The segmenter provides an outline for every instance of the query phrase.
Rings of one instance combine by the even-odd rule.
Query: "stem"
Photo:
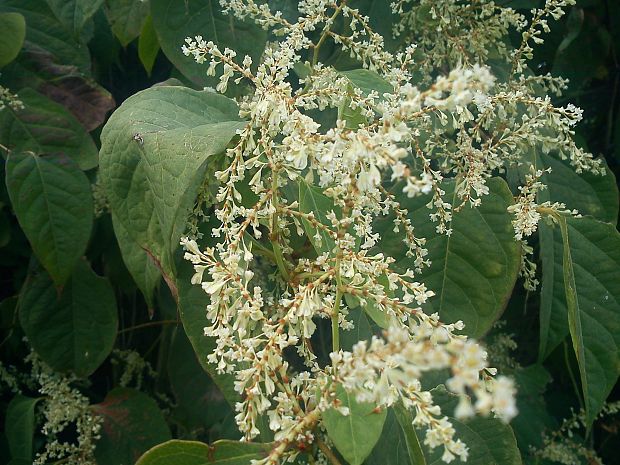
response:
[[[565,340],[563,343],[564,349],[564,356],[565,362],[569,376],[577,397],[581,409],[585,411],[584,403],[582,399],[580,390],[573,372],[570,362],[569,354],[568,349],[568,345]]]
[[[328,458],[332,465],[342,465],[340,461],[336,456],[329,446],[323,442],[320,438],[316,438],[316,443],[325,456]]]
[[[318,271],[314,272],[302,272],[294,275],[294,279],[300,280],[308,278],[314,278],[323,276],[325,273],[325,271]]]
[[[302,418],[289,432],[285,438],[275,443],[277,445],[269,454],[265,463],[269,465],[275,465],[280,463],[280,458],[287,448],[295,439],[297,435],[308,429],[311,429],[319,419],[321,413],[319,409],[315,409]],[[341,465],[338,462],[336,465]]]
[[[269,249],[262,244],[257,240],[251,236],[249,236],[251,241],[253,245],[257,250],[258,253],[263,255],[274,262],[276,262],[276,257],[273,251]]]
[[[178,320],[159,320],[161,321],[156,321],[140,324],[122,329],[117,332],[120,334],[143,328],[164,325],[174,324],[178,324],[181,322]]]
[[[276,240],[272,242],[273,247],[276,261],[279,270],[285,280],[288,281],[289,279],[289,275],[285,264],[282,250],[279,244]]]
[[[276,263],[282,277],[288,282],[289,280],[289,274],[284,259],[283,253],[279,243],[278,209],[278,198],[277,191],[278,187],[277,178],[277,171],[273,170],[272,173],[272,184],[271,188],[272,194],[272,202],[274,209],[272,220],[270,240],[272,245]]]
[[[52,465],[60,465],[68,462],[69,461],[69,457],[65,457],[67,458],[64,458],[54,462],[52,462]]]
[[[342,298],[341,286],[339,273],[337,270],[336,279],[337,283],[337,287],[333,310],[332,311],[331,323],[332,341],[332,351],[337,353],[340,349],[339,338],[339,309]]]
[[[337,7],[335,11],[332,15],[328,20],[320,38],[318,42],[314,47],[312,63],[312,67],[316,65],[318,61],[319,52],[320,48],[323,44],[328,36],[328,33],[330,30],[331,25],[340,13],[342,9],[346,3],[346,0],[343,0]]]

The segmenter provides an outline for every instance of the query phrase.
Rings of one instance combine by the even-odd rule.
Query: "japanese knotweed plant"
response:
[[[538,166],[534,152],[566,160],[575,171],[604,174],[604,165],[574,143],[573,128],[583,115],[576,106],[557,107],[549,95],[560,93],[566,83],[561,78],[534,75],[527,66],[534,46],[571,0],[551,0],[527,17],[489,1],[461,2],[453,0],[392,2],[391,9],[397,20],[389,34],[390,46],[352,1],[307,0],[298,2],[296,18],[253,0],[221,0],[222,10],[241,22],[258,24],[272,37],[260,59],[240,55],[200,36],[187,38],[182,52],[204,66],[206,75],[217,76],[216,88],[198,92],[178,87],[151,89],[126,101],[102,134],[102,183],[108,194],[117,234],[140,225],[149,237],[140,244],[155,261],[181,303],[188,284],[175,279],[174,252],[178,237],[195,271],[190,284],[201,286],[209,298],[204,321],[204,336],[214,343],[207,360],[219,375],[234,376],[236,422],[246,441],[271,436],[266,455],[253,461],[254,465],[293,461],[304,450],[312,461],[341,463],[332,446],[352,465],[361,465],[377,443],[389,409],[394,409],[404,430],[422,433],[424,448],[439,448],[442,461],[467,460],[470,450],[456,432],[449,414],[460,420],[476,415],[493,416],[507,422],[517,414],[514,382],[488,365],[485,349],[466,334],[482,335],[503,305],[485,325],[468,331],[463,322],[429,309],[443,304],[425,279],[425,270],[432,266],[428,244],[440,238],[451,239],[457,215],[482,209],[491,195],[508,197],[500,214],[512,215],[509,250],[517,250],[512,285],[519,269],[528,290],[537,287],[536,272],[527,240],[544,216],[564,227],[577,212],[559,202],[540,200],[548,168]],[[118,180],[119,166],[111,157],[117,143],[132,147],[133,155],[122,162],[151,190],[138,198]],[[429,217],[435,226],[423,237],[408,206],[421,198],[424,202],[414,215]],[[458,400],[447,412],[434,399],[439,383]],[[133,216],[134,201],[152,206],[157,224]],[[356,68],[339,66],[325,48],[349,55]],[[518,30],[523,40],[512,48],[507,34]],[[134,113],[131,138],[119,136]],[[188,227],[185,212],[188,195],[194,204]],[[514,198],[501,176],[512,173]],[[360,327],[363,313],[371,318],[367,334]],[[184,152],[184,166],[174,165],[174,153]],[[150,265],[145,262],[141,276],[147,282]],[[490,295],[507,291],[493,288],[482,291]],[[474,228],[488,227],[480,215],[478,221]],[[233,92],[237,101],[220,95]]]

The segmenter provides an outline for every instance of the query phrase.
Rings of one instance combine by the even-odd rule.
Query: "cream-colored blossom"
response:
[[[508,421],[516,415],[514,383],[488,366],[486,350],[461,334],[462,322],[444,322],[422,310],[435,295],[418,276],[429,263],[425,238],[419,236],[399,198],[426,196],[429,218],[436,223],[436,233],[450,235],[453,213],[467,204],[476,209],[490,192],[486,180],[512,166],[526,164],[529,151],[541,150],[568,159],[575,169],[602,173],[601,163],[573,143],[573,127],[583,116],[575,106],[555,107],[548,97],[535,94],[540,87],[560,93],[564,82],[550,77],[532,78],[521,72],[529,53],[529,40],[537,41],[549,15],[556,18],[567,1],[549,0],[528,25],[522,15],[487,0],[472,3],[449,0],[394,1],[391,8],[401,19],[394,32],[411,38],[409,46],[392,54],[383,37],[372,29],[370,20],[346,1],[309,0],[298,3],[299,16],[294,22],[262,2],[251,0],[220,1],[224,11],[271,31],[280,41],[269,45],[259,63],[197,37],[187,39],[182,52],[207,66],[205,73],[219,76],[218,92],[226,92],[230,81],[248,80],[253,92],[239,100],[240,116],[249,122],[226,152],[227,164],[214,175],[219,184],[215,200],[216,226],[211,231],[218,244],[202,249],[191,238],[180,241],[196,271],[191,282],[202,287],[211,299],[206,309],[205,335],[215,338],[215,348],[208,358],[220,372],[233,373],[242,399],[236,406],[236,422],[248,440],[258,435],[258,418],[265,415],[278,443],[261,464],[275,464],[298,453],[287,445],[299,440],[313,442],[322,413],[331,407],[348,414],[335,398],[337,385],[382,409],[400,402],[414,413],[414,425],[426,428],[425,444],[443,448],[443,461],[466,460],[469,449],[456,435],[447,415],[491,414]],[[535,231],[543,209],[564,213],[564,205],[537,202],[541,173],[532,174],[511,208],[516,240],[521,241]],[[320,61],[319,49],[327,40],[391,86],[392,92],[358,89],[346,75]],[[338,334],[356,326],[349,312],[356,306],[379,313],[388,327],[382,336],[359,342],[348,351],[339,347]],[[459,398],[456,412],[442,412],[420,381],[427,371],[448,368],[447,389]],[[381,251],[381,238],[376,229],[377,219],[392,217],[394,230],[402,236],[411,269],[399,269],[394,258]],[[315,338],[323,319],[331,321],[332,345],[328,363],[319,362]],[[498,80],[484,63],[492,50],[513,69],[510,77]],[[512,28],[526,33],[519,51],[508,50],[506,36]],[[314,209],[302,208],[307,191],[318,192],[329,199]],[[414,27],[421,8],[428,8],[436,29]],[[316,114],[330,111],[339,116],[333,127],[323,127]],[[317,254],[300,253],[295,236],[305,235]],[[294,348],[304,364],[293,365],[288,354]],[[446,196],[446,182],[453,180],[455,196]],[[240,193],[249,186],[255,198]],[[336,17],[347,25],[338,29]],[[347,111],[356,113],[353,125]]]

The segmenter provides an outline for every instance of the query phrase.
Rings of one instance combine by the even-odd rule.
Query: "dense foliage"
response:
[[[620,242],[616,178],[620,156],[620,5],[610,0],[486,1],[432,0],[303,0],[0,0],[0,165],[4,182],[0,188],[0,411],[3,417],[0,464],[250,464],[302,463],[422,465],[455,461],[484,465],[617,464],[620,357]]]

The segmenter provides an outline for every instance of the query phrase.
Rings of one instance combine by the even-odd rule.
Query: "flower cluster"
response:
[[[20,100],[16,94],[11,93],[9,89],[2,86],[0,86],[0,111],[8,107],[15,111],[20,110],[24,108],[23,102]]]
[[[259,435],[258,418],[266,416],[278,444],[262,463],[275,464],[296,454],[293,443],[314,441],[323,411],[338,407],[337,386],[382,408],[400,401],[415,414],[415,424],[427,428],[426,445],[444,447],[443,461],[467,457],[467,446],[454,437],[454,429],[420,381],[427,371],[448,367],[447,388],[460,398],[456,416],[491,413],[507,421],[516,415],[512,380],[494,374],[480,345],[455,332],[463,329],[462,322],[445,323],[420,308],[435,294],[416,278],[428,262],[425,238],[419,238],[399,197],[429,196],[429,217],[437,223],[437,234],[451,234],[452,212],[466,204],[479,206],[489,191],[485,181],[494,174],[527,163],[530,150],[552,151],[577,169],[601,173],[601,163],[575,145],[572,130],[582,113],[574,106],[555,107],[549,98],[536,95],[539,88],[559,93],[565,82],[551,77],[527,77],[522,64],[529,54],[528,43],[565,2],[549,0],[545,9],[537,10],[520,49],[513,53],[506,46],[507,30],[528,28],[522,16],[488,1],[395,2],[391,9],[402,17],[394,32],[420,31],[408,24],[427,12],[438,26],[419,37],[419,49],[412,45],[390,53],[383,38],[373,30],[370,19],[343,1],[311,0],[299,2],[299,18],[294,22],[255,0],[220,1],[225,11],[243,20],[252,20],[281,39],[277,46],[269,46],[258,64],[199,36],[187,39],[182,52],[207,66],[208,75],[219,75],[218,92],[226,92],[229,82],[249,81],[253,93],[239,100],[240,116],[248,121],[226,153],[227,161],[214,177],[218,181],[211,242],[204,248],[188,237],[180,241],[196,271],[191,281],[210,295],[205,333],[217,343],[208,359],[221,372],[234,373],[239,394],[236,422],[247,440]],[[535,203],[543,172],[531,175],[513,207],[516,240],[522,240],[536,230],[541,208],[560,210],[565,206]],[[340,334],[356,326],[349,313],[357,307],[371,309],[384,332],[347,350],[340,343]],[[394,230],[402,233],[411,267],[402,270],[382,249],[375,219],[390,214],[394,217]],[[321,47],[329,40],[363,65],[364,86],[354,72],[342,72],[319,61]],[[500,81],[483,62],[491,50],[498,51],[509,77]],[[317,334],[331,326],[331,352],[317,346]],[[445,198],[445,179],[456,179],[455,203]]]
[[[491,1],[458,2],[453,0],[398,0],[391,3],[392,10],[399,18],[394,27],[394,34],[403,41],[416,43],[420,49],[423,59],[419,65],[429,72],[448,63],[452,68],[458,64],[474,64],[487,61],[488,55],[498,55],[506,60],[511,57],[511,51],[505,40],[510,29],[521,29],[525,24],[525,18],[511,8],[502,7]]]
[[[32,375],[39,386],[38,392],[44,396],[42,411],[44,419],[41,431],[46,437],[45,447],[37,456],[33,464],[41,465],[54,460],[59,460],[78,465],[92,465],[96,463],[94,453],[96,442],[100,437],[99,433],[103,419],[95,414],[90,407],[89,399],[70,385],[77,380],[72,376],[65,376],[56,372],[37,357],[36,353],[32,352],[26,359],[32,364]],[[59,438],[61,433],[69,427],[74,427],[77,435],[75,442],[67,442]]]
[[[551,167],[544,170],[534,170],[525,177],[525,184],[518,188],[520,193],[517,197],[515,203],[507,208],[514,216],[512,223],[515,233],[515,239],[520,242],[522,250],[520,276],[524,278],[524,287],[528,290],[536,290],[538,283],[536,276],[536,264],[528,258],[533,254],[533,248],[524,240],[537,230],[539,221],[545,216],[553,221],[560,215],[566,215],[579,216],[578,210],[567,209],[564,203],[546,201],[538,203],[538,194],[547,187],[541,180],[545,173],[551,173]]]
[[[538,460],[542,459],[565,465],[580,465],[585,460],[588,464],[597,465],[603,465],[603,461],[594,450],[589,447],[580,438],[581,432],[587,430],[587,424],[585,412],[583,409],[563,421],[559,428],[552,432],[545,434],[543,438],[543,445],[539,448],[532,448],[531,455]],[[611,403],[606,403],[597,417],[599,421],[610,416],[617,415],[620,411],[620,402],[615,402]]]
[[[134,350],[113,350],[111,361],[113,365],[120,365],[123,369],[119,382],[119,386],[126,387],[132,386],[139,390],[142,388],[145,373],[148,378],[155,378],[156,374],[150,363],[143,359],[139,353]]]
[[[462,324],[450,325],[440,325],[437,315],[424,315],[413,331],[396,327],[387,330],[383,338],[373,337],[370,342],[361,341],[354,345],[351,352],[341,351],[331,353],[334,380],[340,383],[347,391],[355,393],[359,402],[371,402],[380,407],[390,407],[400,400],[407,409],[415,411],[414,425],[427,429],[425,443],[431,447],[444,446],[443,460],[449,462],[457,456],[466,461],[468,453],[466,446],[459,440],[454,438],[454,430],[438,406],[434,405],[431,393],[422,391],[420,380],[424,372],[449,368],[453,376],[447,380],[446,385],[452,392],[460,395],[460,401],[454,414],[459,418],[469,417],[477,413],[488,414],[492,411],[500,418],[508,420],[516,415],[513,381],[505,377],[492,378],[493,369],[487,368],[485,351],[477,344],[453,333],[453,329],[462,329]],[[473,393],[477,401],[473,406],[467,392]]]
[[[0,361],[0,392],[2,392],[5,388],[9,391],[13,393],[18,394],[22,392],[19,386],[19,382],[16,376],[16,374],[11,371],[11,367],[5,367]]]

